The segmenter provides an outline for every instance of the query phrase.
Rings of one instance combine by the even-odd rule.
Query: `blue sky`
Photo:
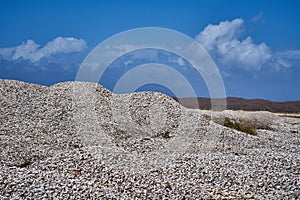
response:
[[[59,81],[74,80],[78,68],[85,57],[95,46],[104,40],[120,32],[139,27],[162,27],[171,29],[181,32],[198,41],[208,52],[215,61],[223,77],[227,95],[248,98],[261,98],[278,101],[300,100],[300,12],[300,1],[266,1],[236,1],[232,0],[204,1],[199,0],[195,1],[139,1],[135,0],[129,1],[102,1],[66,0],[62,1],[54,0],[30,0],[26,1],[0,0],[0,78],[16,79],[39,84],[50,85]],[[101,83],[109,88],[115,72],[113,69]],[[199,89],[198,96],[208,96],[207,92]],[[251,55],[245,58],[244,54]]]

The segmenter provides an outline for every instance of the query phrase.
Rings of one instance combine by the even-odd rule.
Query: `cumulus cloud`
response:
[[[247,37],[243,40],[240,39],[243,33],[244,19],[235,19],[231,21],[225,21],[221,22],[217,25],[209,25],[201,32],[195,38],[198,42],[204,46],[204,47],[221,66],[230,67],[238,67],[250,71],[256,70],[256,71],[260,70],[265,66],[274,66],[277,70],[281,67],[289,67],[289,63],[283,59],[277,58],[267,45],[265,43],[255,44],[251,38],[252,37]]]
[[[14,60],[16,60],[20,58],[27,59],[32,61],[36,61],[38,60],[34,59],[39,52],[39,45],[35,43],[35,42],[31,40],[27,40],[26,42],[16,47],[13,55],[11,59]]]
[[[40,48],[40,45],[36,43],[32,40],[28,40],[20,45],[15,47],[5,48],[0,48],[0,53],[3,59],[10,60],[16,60],[21,59],[28,60],[34,63],[35,63],[41,60],[41,59],[49,57],[53,55],[66,53],[64,54],[79,52],[83,51],[87,46],[85,41],[82,39],[78,39],[71,37],[58,37],[53,40],[49,42],[44,46]]]
[[[7,60],[11,59],[14,54],[15,48],[0,48],[0,57],[1,57],[6,60]]]

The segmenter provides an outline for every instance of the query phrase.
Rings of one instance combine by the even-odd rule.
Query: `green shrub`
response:
[[[256,129],[258,128],[262,128],[260,124],[259,126],[259,123],[253,123],[252,121],[248,121],[240,119],[239,120],[235,119],[232,119],[228,117],[217,117],[213,118],[213,120],[215,123],[237,130],[245,133],[253,135],[257,135]],[[211,120],[212,118],[212,117],[206,114],[204,114],[203,117],[208,120]],[[265,126],[264,128],[266,128]]]
[[[253,135],[257,135],[256,128],[252,126],[252,125],[245,122],[240,122],[236,120],[228,118],[229,117],[225,117],[223,124],[220,124],[230,128],[232,128],[239,131],[247,133]]]

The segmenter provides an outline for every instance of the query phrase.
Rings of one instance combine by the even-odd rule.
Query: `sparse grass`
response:
[[[256,128],[254,127],[250,124],[244,123],[246,122],[242,123],[244,122],[240,122],[237,120],[231,119],[227,117],[225,117],[223,124],[220,124],[227,127],[232,128],[239,131],[247,133],[253,135],[257,135]]]
[[[271,128],[263,123],[259,123],[259,121],[257,120],[252,120],[238,119],[234,119],[227,117],[214,117],[213,120],[214,122],[223,126],[237,130],[245,133],[253,135],[257,135],[257,133],[256,129],[271,129]],[[211,116],[204,114],[203,117],[208,120],[212,120]]]

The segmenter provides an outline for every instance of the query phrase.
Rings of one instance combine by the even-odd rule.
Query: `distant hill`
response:
[[[234,97],[228,97],[227,100],[227,109],[234,110],[260,111],[280,112],[281,113],[300,113],[300,101],[275,102],[261,99],[246,99]],[[198,97],[198,105],[196,105],[194,100],[191,98],[180,98],[180,102],[182,105],[188,108],[192,108],[209,109],[211,108],[211,103],[210,98],[202,98]],[[173,98],[177,101],[179,101],[177,98]]]

